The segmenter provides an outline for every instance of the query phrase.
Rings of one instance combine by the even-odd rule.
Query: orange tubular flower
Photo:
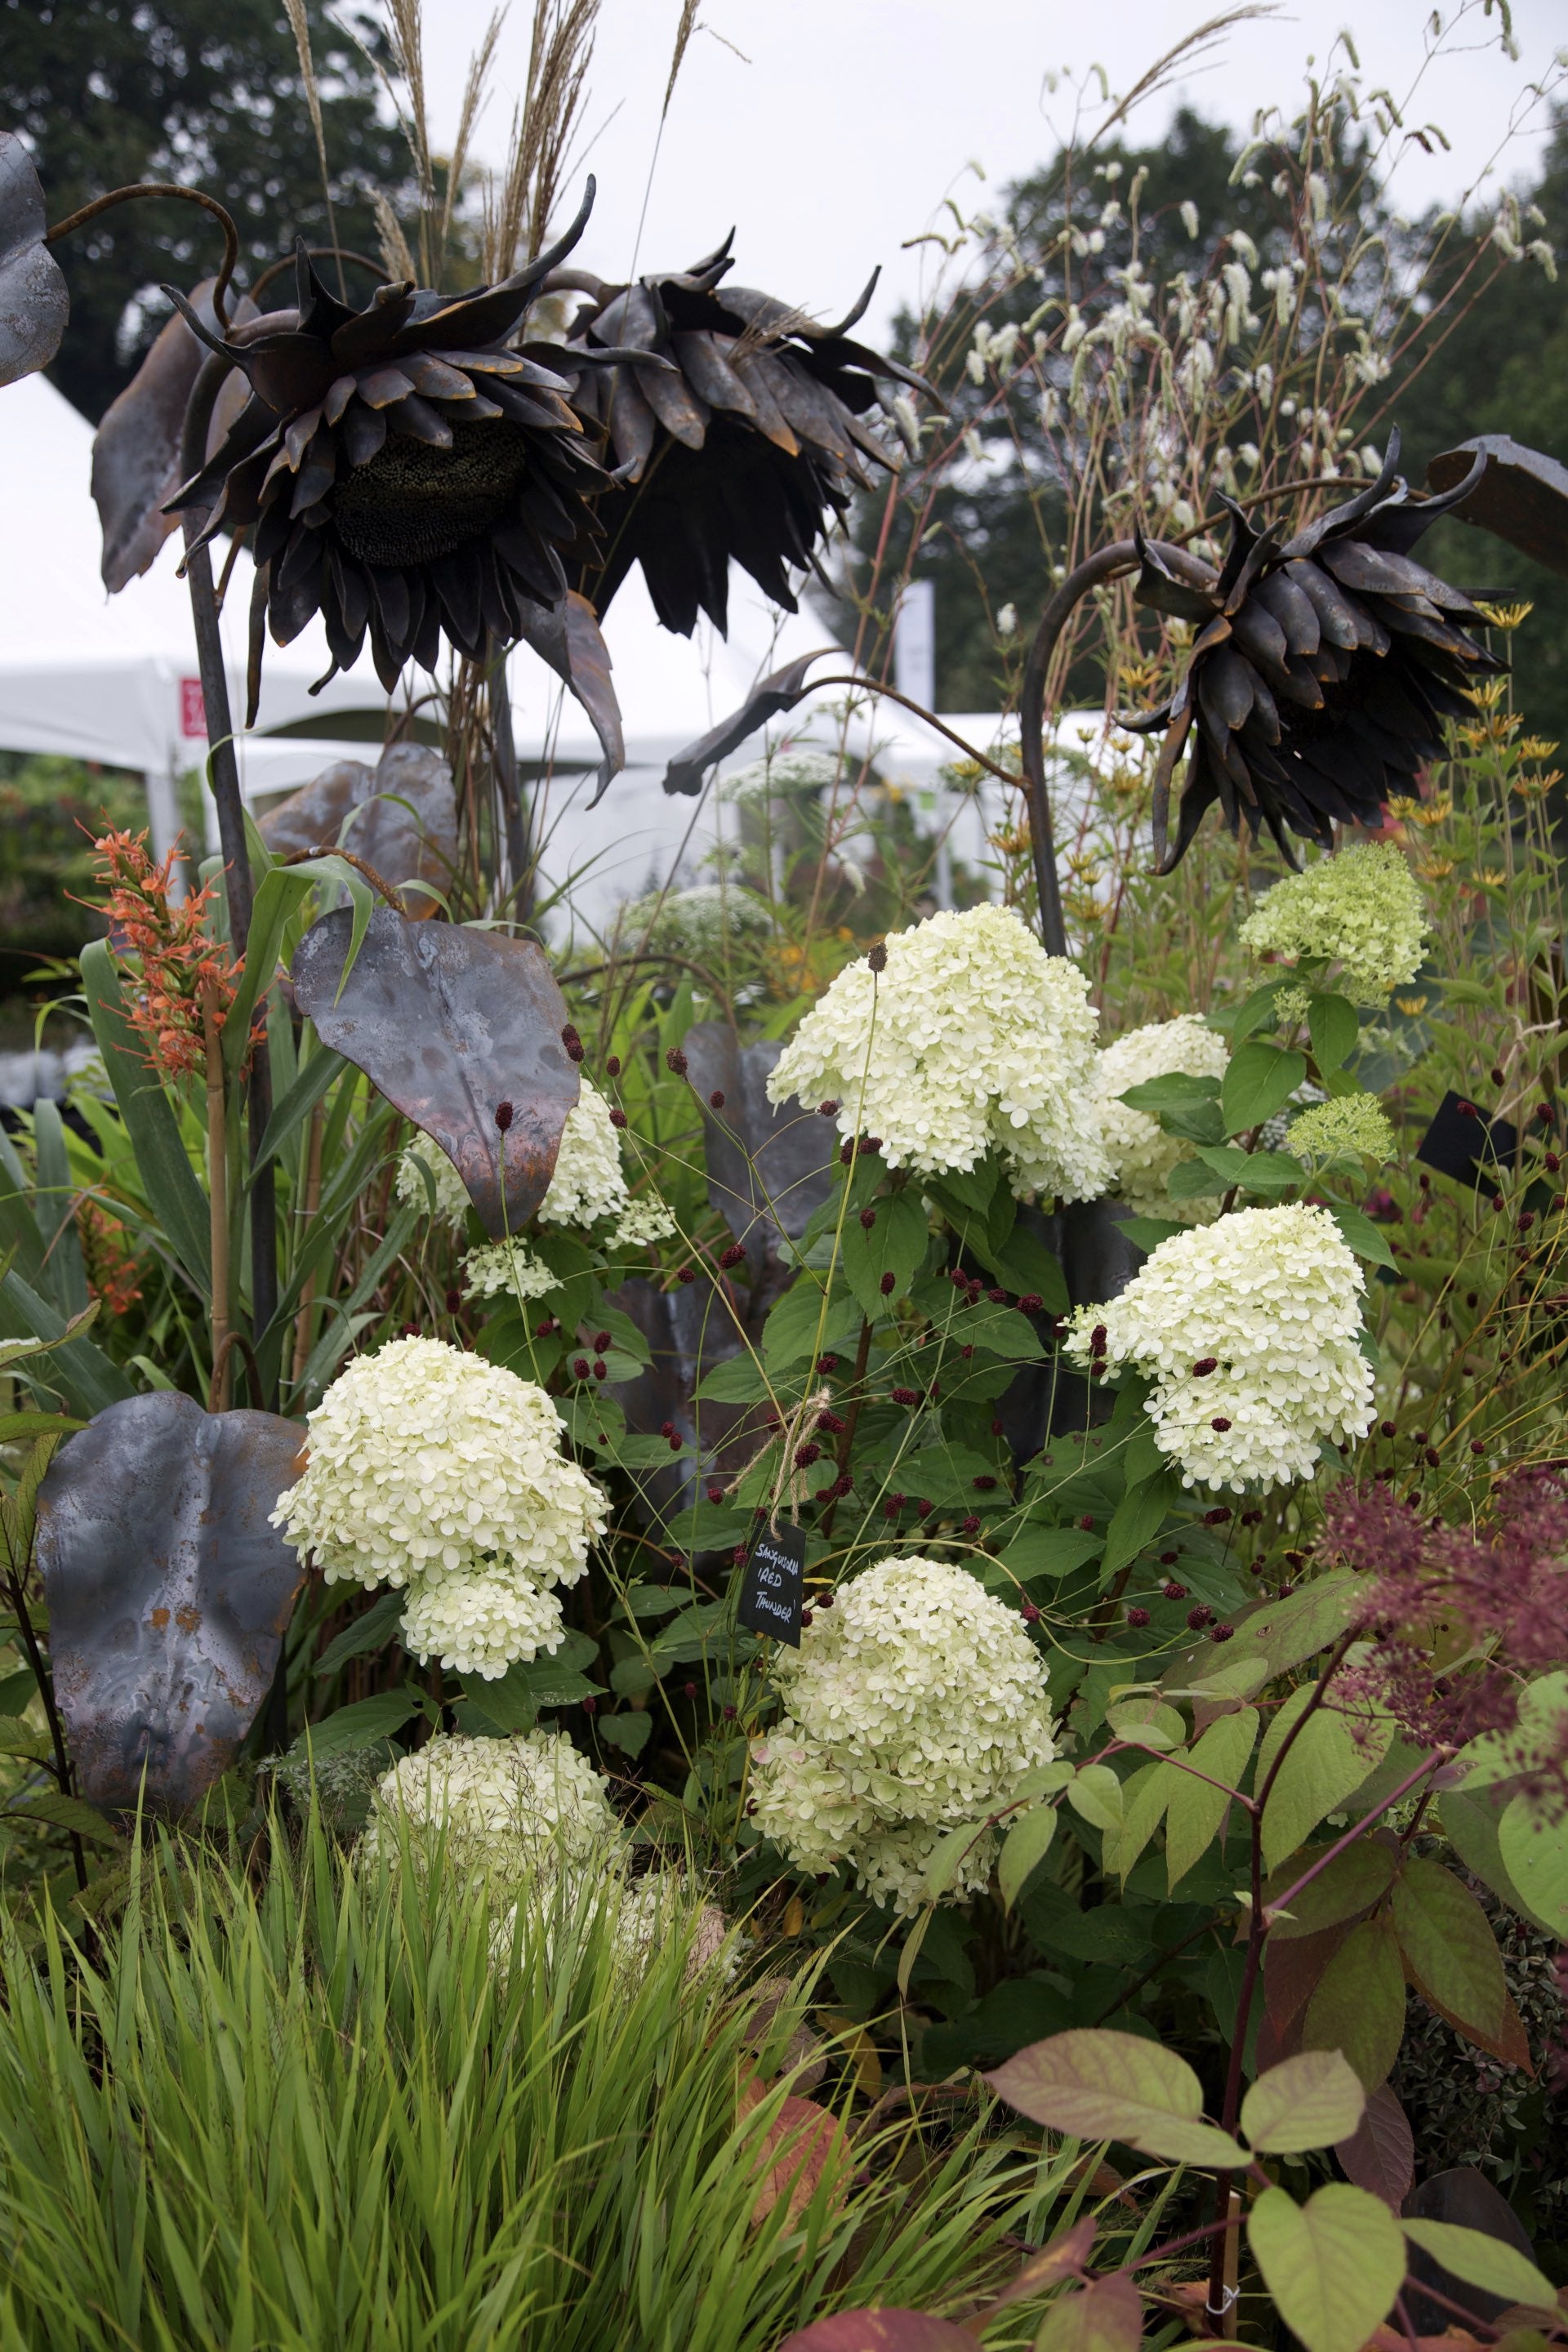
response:
[[[176,907],[170,903],[169,889],[174,850],[157,866],[149,853],[146,835],[111,830],[94,843],[103,880],[109,885],[102,909],[119,953],[140,958],[141,985],[128,1006],[132,1024],[150,1046],[149,1063],[165,1078],[202,1072],[205,1060],[204,997],[216,1026],[221,1031],[233,1003],[241,967],[227,948],[212,937],[206,924],[215,889],[209,883]]]

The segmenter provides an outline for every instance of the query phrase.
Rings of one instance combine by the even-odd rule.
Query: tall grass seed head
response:
[[[1321,857],[1300,873],[1289,875],[1273,884],[1239,927],[1241,942],[1257,953],[1272,953],[1295,961],[1330,959],[1341,966],[1338,987],[1352,1002],[1363,1006],[1383,1006],[1393,990],[1415,979],[1424,958],[1429,929],[1424,902],[1402,852],[1391,844],[1367,843]]]
[[[1194,1144],[1165,1131],[1155,1118],[1120,1100],[1124,1092],[1152,1078],[1172,1073],[1222,1077],[1229,1055],[1226,1042],[1197,1015],[1183,1014],[1168,1021],[1146,1024],[1118,1037],[1098,1055],[1095,1086],[1101,1129],[1120,1197],[1135,1213],[1177,1219],[1193,1223],[1211,1220],[1219,1205],[1213,1198],[1172,1199],[1166,1184],[1174,1167],[1195,1155]]]
[[[816,1612],[797,1653],[782,1653],[774,1667],[784,1717],[753,1748],[754,1824],[801,1867],[818,1872],[846,1861],[873,1898],[908,1915],[918,1907],[930,1854],[946,1830],[978,1818],[1011,1795],[1022,1777],[1056,1753],[1042,1662],[1018,1616],[960,1567],[918,1556],[888,1558],[839,1589],[832,1612]],[[967,1859],[953,1891],[962,1896],[987,1884],[995,1842],[986,1836]]]
[[[1158,1447],[1179,1465],[1184,1486],[1265,1489],[1313,1475],[1321,1444],[1363,1436],[1373,1415],[1373,1371],[1359,1345],[1364,1276],[1330,1214],[1319,1207],[1291,1204],[1241,1211],[1161,1243],[1116,1299],[1076,1310],[1065,1342],[1069,1358],[1084,1370],[1131,1369],[1153,1382],[1146,1405]]]
[[[839,973],[799,1025],[767,1081],[773,1102],[837,1100],[840,1133],[876,1132],[889,1165],[929,1175],[973,1168],[994,1148],[1000,1151],[1015,1192],[1089,1200],[1105,1190],[1110,1171],[1092,1097],[1097,1017],[1084,976],[1066,959],[1047,957],[1015,909],[984,905],[961,913],[944,912],[886,940],[886,966],[878,975],[864,959]]]

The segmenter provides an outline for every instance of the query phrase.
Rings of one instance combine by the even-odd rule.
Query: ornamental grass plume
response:
[[[831,1099],[841,1135],[875,1132],[888,1165],[930,1175],[972,1169],[993,1149],[1000,1152],[1015,1192],[1087,1200],[1105,1191],[1111,1171],[1093,1100],[1097,1016],[1084,976],[1066,959],[1048,957],[1015,909],[985,905],[959,913],[943,912],[888,939],[879,976],[868,957],[842,971],[802,1021],[767,1081],[774,1103],[795,1097],[809,1108]]]
[[[1011,1798],[1024,1776],[1056,1754],[1042,1661],[1019,1618],[961,1567],[913,1555],[886,1559],[839,1588],[832,1612],[816,1612],[797,1652],[780,1652],[773,1669],[784,1714],[777,1727],[753,1745],[753,1818],[757,1828],[802,1869],[820,1873],[845,1862],[874,1899],[906,1916],[919,1907],[930,1854],[947,1830],[976,1821]],[[959,1896],[983,1889],[990,1875],[997,1841],[988,1832],[965,1857],[952,1892]]]
[[[1284,877],[1268,889],[1241,924],[1238,937],[1251,950],[1300,961],[1325,961],[1340,965],[1337,986],[1352,1003],[1384,1006],[1393,990],[1412,981],[1420,970],[1429,931],[1425,904],[1401,850],[1390,844],[1368,843],[1321,858],[1299,874]]]
[[[413,1654],[488,1679],[559,1646],[565,1630],[556,1588],[575,1583],[585,1571],[590,1546],[605,1529],[604,1497],[582,1470],[561,1454],[561,1417],[546,1392],[505,1369],[439,1341],[414,1336],[349,1363],[309,1417],[308,1465],[302,1477],[281,1496],[271,1520],[296,1548],[311,1552],[327,1582],[351,1580],[406,1590],[402,1639]]]
[[[1184,1014],[1167,1021],[1146,1024],[1120,1036],[1098,1055],[1094,1089],[1102,1134],[1111,1163],[1113,1186],[1121,1200],[1138,1214],[1172,1218],[1192,1223],[1210,1221],[1219,1208],[1215,1197],[1173,1200],[1166,1187],[1173,1168],[1195,1155],[1195,1144],[1163,1129],[1155,1118],[1120,1100],[1123,1093],[1152,1078],[1173,1073],[1220,1078],[1227,1064],[1227,1044],[1197,1015]]]
[[[1327,1210],[1300,1203],[1241,1211],[1161,1243],[1116,1299],[1074,1312],[1066,1344],[1069,1358],[1092,1377],[1131,1369],[1153,1383],[1146,1405],[1158,1446],[1181,1467],[1184,1486],[1263,1489],[1313,1475],[1321,1445],[1363,1435],[1373,1413],[1373,1371],[1359,1345],[1364,1275]]]
[[[141,960],[140,982],[129,999],[128,1011],[132,1028],[148,1044],[150,1064],[165,1078],[200,1074],[206,1066],[206,1020],[220,1033],[230,1014],[241,967],[227,947],[213,938],[208,924],[216,887],[209,882],[176,906],[170,901],[170,886],[176,849],[172,847],[161,864],[153,863],[146,836],[111,829],[93,843],[100,877],[109,886],[101,907],[118,951]]]

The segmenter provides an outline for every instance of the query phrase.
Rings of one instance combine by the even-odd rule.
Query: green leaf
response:
[[[1000,1284],[1016,1296],[1038,1295],[1045,1311],[1053,1315],[1067,1315],[1071,1304],[1060,1263],[1043,1240],[1020,1222],[999,1249],[989,1253],[991,1267]]]
[[[1247,2094],[1240,2111],[1240,2127],[1255,2150],[1277,2154],[1293,2154],[1336,2145],[1358,2129],[1365,2110],[1365,2093],[1359,2078],[1338,2051],[1312,2050],[1290,2057],[1260,2075]]]
[[[1229,1062],[1221,1083],[1221,1109],[1226,1134],[1238,1134],[1258,1128],[1282,1108],[1306,1077],[1307,1063],[1302,1054],[1261,1042],[1251,1042],[1239,1046]]]
[[[1058,1579],[1089,1561],[1100,1551],[1102,1538],[1096,1533],[1074,1528],[1047,1527],[1026,1524],[998,1556],[1000,1563],[1023,1583],[1040,1577]]]
[[[191,1166],[174,1114],[161,1084],[148,1065],[146,1047],[131,1025],[109,943],[94,940],[81,950],[80,968],[89,1015],[149,1204],[184,1269],[204,1296],[210,1291],[209,1217],[207,1198]]]
[[[998,1864],[998,1881],[1005,1907],[1009,1911],[1035,1870],[1045,1858],[1053,1842],[1057,1825],[1057,1808],[1048,1804],[1038,1804],[1016,1822],[1005,1839]]]
[[[1331,993],[1313,995],[1309,1013],[1309,1032],[1320,1074],[1325,1076],[1342,1066],[1355,1048],[1359,1038],[1359,1016],[1354,1007],[1343,997]]]
[[[39,1688],[30,1665],[0,1678],[0,1717],[11,1717],[22,1715]]]
[[[1137,2352],[1142,2335],[1142,2305],[1136,2283],[1125,2273],[1115,2273],[1058,2297],[1050,2305],[1035,2340],[1036,2352]]]
[[[825,1317],[823,1310],[825,1289],[814,1274],[802,1273],[771,1311],[763,1327],[763,1351],[769,1372],[775,1375],[784,1368],[819,1352],[840,1349],[857,1338],[862,1311],[851,1295],[836,1284]]]
[[[1107,1528],[1101,1567],[1103,1575],[1110,1577],[1137,1559],[1155,1539],[1182,1492],[1175,1473],[1164,1469],[1129,1490],[1118,1504]]]
[[[1248,1151],[1237,1145],[1221,1144],[1201,1148],[1196,1156],[1226,1187],[1237,1186],[1253,1193],[1276,1194],[1300,1186],[1303,1180],[1302,1163],[1287,1154],[1262,1150]]]
[[[381,1693],[341,1708],[307,1728],[295,1741],[290,1754],[302,1759],[308,1755],[315,1759],[353,1752],[374,1745],[397,1732],[420,1708],[419,1695],[406,1688]]]
[[[1165,1764],[1153,1761],[1132,1774],[1122,1785],[1123,1818],[1120,1832],[1107,1833],[1102,1843],[1102,1864],[1107,1874],[1114,1874],[1125,1880],[1158,1828],[1165,1811],[1173,1776]]]
[[[1281,2317],[1309,2352],[1356,2352],[1388,2315],[1404,2281],[1406,2259],[1399,2223],[1378,2198],[1348,2184],[1331,2183],[1317,2190],[1301,2208],[1280,2188],[1264,2189],[1250,2210],[1247,2226],[1251,2252]]]
[[[625,1712],[598,1716],[596,1722],[597,1734],[603,1739],[634,1758],[641,1753],[647,1743],[653,1728],[652,1715],[647,1711],[628,1710]]]
[[[1131,1216],[1119,1221],[1117,1230],[1138,1247],[1151,1253],[1163,1242],[1189,1229],[1179,1221],[1156,1219],[1145,1216]]]
[[[856,1214],[846,1219],[839,1255],[841,1270],[867,1318],[874,1321],[906,1295],[924,1256],[931,1233],[918,1191],[906,1190],[875,1198],[866,1207],[875,1222],[868,1230]],[[890,1295],[881,1290],[882,1276],[890,1272],[895,1279]]]
[[[36,1762],[50,1762],[53,1755],[52,1742],[45,1729],[34,1727],[18,1715],[0,1713],[0,1756],[8,1756]],[[30,1674],[26,1677],[28,1688],[21,1695],[25,1705],[35,1694],[37,1687]]]
[[[1393,1738],[1393,1722],[1384,1715],[1342,1715],[1330,1704],[1319,1706],[1304,1723],[1300,1721],[1314,1696],[1315,1686],[1304,1685],[1295,1691],[1276,1714],[1259,1752],[1257,1786],[1261,1790],[1292,1733],[1264,1808],[1262,1829],[1265,1864],[1270,1871],[1301,1844],[1326,1815],[1338,1810],[1380,1763]]]
[[[1272,1940],[1295,1940],[1340,1924],[1370,1908],[1387,1891],[1394,1874],[1395,1858],[1385,1844],[1364,1837],[1346,1848],[1290,1901],[1288,1912],[1276,1916],[1268,1930]],[[1263,1888],[1265,1909],[1280,1903],[1312,1864],[1311,1853],[1293,1854]]]
[[[945,1833],[937,1843],[928,1858],[923,1875],[922,1894],[925,1900],[933,1904],[942,1901],[952,1887],[963,1862],[986,1830],[984,1822],[963,1824]]]
[[[98,1843],[117,1846],[122,1843],[118,1832],[91,1806],[81,1800],[51,1790],[30,1795],[5,1807],[5,1820],[30,1822],[57,1827]]]
[[[21,1411],[14,1413],[0,1415],[0,1444],[6,1444],[38,1436],[65,1436],[88,1425],[84,1420],[39,1411]]]
[[[1535,2264],[1511,2243],[1478,2230],[1435,2221],[1405,2219],[1401,2225],[1407,2239],[1454,2277],[1510,2305],[1521,2305],[1554,2314],[1558,2307],[1557,2291]]]
[[[1499,1851],[1509,1878],[1536,1918],[1549,1923],[1552,1932],[1568,1942],[1568,1842],[1561,1817],[1547,1818],[1536,1796],[1522,1789],[1510,1799],[1497,1826]]]
[[[42,1344],[11,1360],[25,1364],[46,1353],[49,1360],[47,1374],[21,1373],[30,1385],[62,1394],[73,1411],[87,1418],[136,1392],[126,1374],[89,1339],[71,1336],[71,1326],[58,1309],[27,1284],[13,1265],[0,1276],[0,1315],[8,1322],[20,1323],[26,1334]]]
[[[403,1590],[397,1588],[379,1595],[368,1609],[334,1637],[317,1662],[313,1672],[317,1677],[331,1677],[347,1660],[384,1646],[397,1633],[408,1597]]]
[[[761,1402],[769,1396],[769,1386],[760,1360],[747,1349],[718,1364],[703,1377],[694,1392],[697,1400],[735,1403]]]
[[[1405,1975],[1392,1919],[1384,1912],[1354,1927],[1329,1959],[1306,2008],[1302,2038],[1304,2049],[1341,2051],[1369,2093],[1385,2080],[1397,2056],[1405,2024]]]
[[[1369,1261],[1398,1270],[1397,1263],[1381,1229],[1357,1207],[1330,1203],[1329,1213],[1339,1228],[1345,1244],[1353,1254]]]
[[[1080,1767],[1066,1789],[1066,1799],[1088,1823],[1113,1836],[1121,1832],[1124,1816],[1123,1786],[1118,1775],[1108,1765],[1089,1763]]]
[[[1154,1695],[1144,1693],[1118,1702],[1107,1707],[1106,1718],[1108,1726],[1120,1738],[1166,1751],[1184,1745],[1187,1728],[1179,1712],[1158,1699]]]
[[[1125,1105],[1156,1118],[1164,1111],[1192,1108],[1217,1101],[1220,1091],[1219,1080],[1211,1076],[1174,1072],[1162,1074],[1124,1090],[1118,1098]]]
[[[1394,1885],[1391,1900],[1393,1919],[1405,1967],[1420,1993],[1448,2022],[1478,2045],[1509,2063],[1529,2066],[1528,2043],[1509,1990],[1491,1925],[1478,1899],[1453,1873],[1429,1858],[1409,1857]]]
[[[1257,1708],[1245,1706],[1234,1713],[1218,1717],[1195,1742],[1187,1759],[1193,1769],[1189,1772],[1174,1763],[1163,1768],[1170,1776],[1166,1809],[1166,1846],[1168,1885],[1173,1890],[1208,1848],[1219,1830],[1230,1800],[1227,1790],[1238,1788],[1257,1736],[1259,1718]]]
[[[1295,972],[1286,970],[1265,982],[1237,1006],[1220,1008],[1207,1015],[1208,1026],[1238,1045],[1265,1025],[1271,1025],[1276,1018],[1276,1000],[1281,989],[1297,984]]]
[[[1144,2037],[1096,2028],[1062,2032],[1025,2050],[984,2077],[993,2090],[1020,2112],[1047,2127],[1089,2140],[1113,2140],[1169,2161],[1236,2168],[1246,2164],[1246,2155],[1230,2137],[1202,2119],[1202,2088],[1195,2072],[1175,2053]]]
[[[319,1045],[270,1114],[249,1173],[248,1182],[284,1149],[342,1072],[350,1066],[341,1054]]]
[[[1169,1170],[1165,1188],[1172,1199],[1177,1201],[1218,1196],[1227,1189],[1230,1181],[1207,1164],[1207,1160],[1199,1155],[1179,1160]]]

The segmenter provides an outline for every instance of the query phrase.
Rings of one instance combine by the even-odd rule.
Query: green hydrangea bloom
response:
[[[1364,1157],[1381,1163],[1394,1156],[1395,1132],[1376,1097],[1367,1093],[1339,1097],[1310,1106],[1292,1121],[1286,1137],[1286,1150],[1303,1160],[1326,1161],[1341,1156]]]
[[[1412,981],[1420,968],[1429,930],[1424,903],[1402,853],[1390,844],[1367,844],[1322,857],[1299,874],[1286,877],[1271,887],[1241,925],[1240,939],[1255,953],[1270,952],[1298,961],[1333,960],[1341,965],[1339,987],[1352,1003],[1372,1007],[1384,1003],[1393,989]]]

